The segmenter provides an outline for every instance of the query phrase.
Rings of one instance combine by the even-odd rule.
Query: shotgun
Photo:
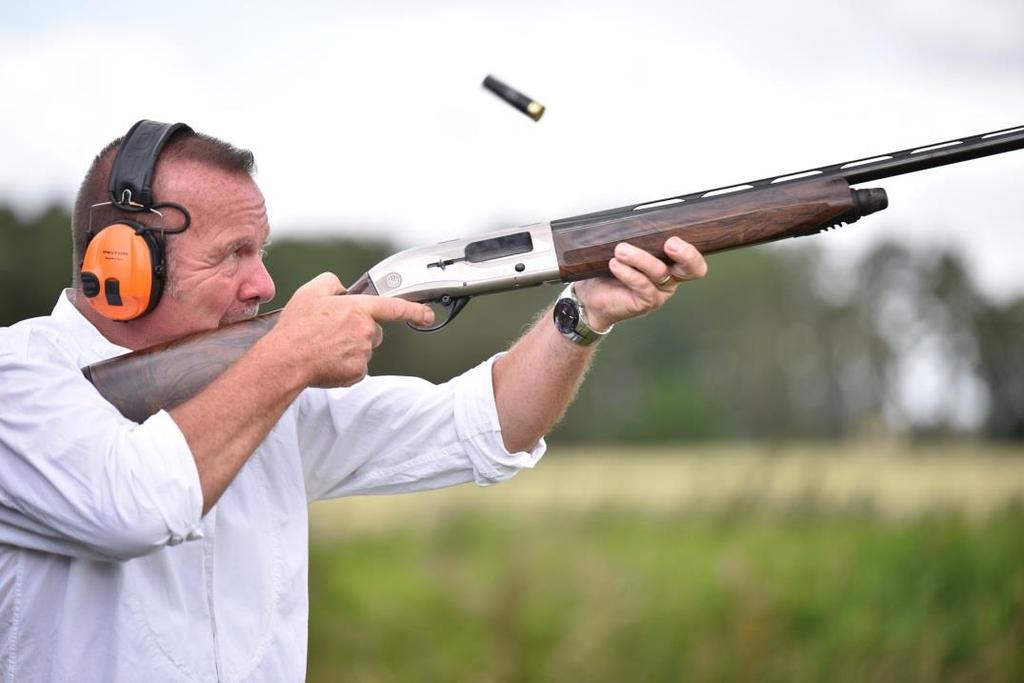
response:
[[[888,207],[884,189],[852,189],[852,185],[1024,148],[1024,130],[1022,126],[734,185],[494,232],[469,239],[452,240],[398,252],[372,267],[352,284],[347,293],[399,297],[418,302],[439,305],[447,314],[438,324],[420,331],[435,331],[450,323],[474,296],[551,283],[568,282],[605,275],[616,244],[626,241],[668,262],[662,246],[670,236],[678,236],[706,254],[811,234],[852,222]],[[277,323],[279,309],[211,331],[202,332],[88,366],[82,370],[98,391],[127,417],[140,422],[161,409],[173,408],[201,391]]]

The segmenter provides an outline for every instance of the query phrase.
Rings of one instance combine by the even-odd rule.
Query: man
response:
[[[0,671],[6,680],[187,681],[224,680],[302,680],[306,656],[307,588],[307,504],[313,500],[354,494],[406,492],[472,481],[484,485],[501,481],[536,463],[545,448],[542,437],[564,413],[595,349],[564,337],[545,315],[509,350],[439,387],[415,378],[367,377],[368,363],[385,321],[432,322],[428,307],[398,299],[346,295],[336,276],[321,274],[294,293],[273,329],[205,390],[186,402],[137,424],[121,416],[83,377],[80,368],[106,358],[249,317],[274,296],[274,285],[261,260],[269,229],[262,195],[252,178],[252,154],[187,129],[170,136],[153,168],[153,196],[173,204],[157,222],[171,221],[176,207],[191,214],[191,228],[165,239],[168,275],[166,291],[149,313],[126,321],[111,320],[92,305],[80,265],[97,228],[125,213],[116,206],[102,206],[121,141],[112,142],[97,156],[81,187],[73,216],[73,287],[61,294],[53,313],[0,330]],[[661,307],[680,281],[704,276],[705,262],[691,246],[673,239],[665,245],[673,267],[629,245],[619,245],[610,266],[613,277],[579,283],[576,290],[591,326],[598,330]]]

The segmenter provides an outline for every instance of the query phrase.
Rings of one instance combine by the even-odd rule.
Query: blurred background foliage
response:
[[[892,433],[921,437],[960,435],[1019,440],[1024,437],[1024,297],[995,303],[982,297],[955,251],[912,249],[892,243],[878,245],[852,269],[835,269],[818,253],[812,239],[712,256],[709,278],[686,285],[662,313],[631,322],[603,343],[599,358],[570,413],[552,438],[559,441],[667,441],[742,438],[771,440],[865,436]],[[374,374],[410,374],[441,382],[511,344],[556,294],[554,286],[478,298],[448,328],[435,334],[418,333],[393,325],[370,366]],[[7,294],[0,302],[0,325],[48,312],[70,276],[69,218],[66,209],[56,206],[29,218],[0,207],[0,285]],[[274,239],[266,261],[279,289],[271,308],[283,305],[295,288],[321,271],[333,271],[348,283],[397,248],[388,242],[333,238],[310,240]]]

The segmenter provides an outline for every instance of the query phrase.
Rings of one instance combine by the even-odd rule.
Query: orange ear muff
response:
[[[91,239],[87,246],[81,269],[83,292],[92,307],[107,318],[119,321],[131,320],[146,314],[156,306],[162,292],[164,267],[163,248],[159,238],[140,225],[129,222],[119,222],[105,227]]]

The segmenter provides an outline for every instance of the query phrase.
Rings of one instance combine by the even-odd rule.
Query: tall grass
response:
[[[829,496],[835,471],[826,467],[789,488],[793,496],[750,496],[746,483],[719,499],[710,494],[716,482],[779,483],[785,456],[752,475],[697,468],[633,454],[638,469],[672,479],[682,466],[703,503],[672,499],[669,484],[626,474],[621,459],[608,460],[614,485],[591,473],[593,459],[551,460],[561,485],[547,487],[542,469],[492,491],[457,490],[405,497],[339,501],[314,510],[310,587],[311,604],[309,680],[316,681],[683,681],[695,680],[836,681],[1024,680],[1024,509],[1011,493],[1024,487],[1017,458],[1004,454],[976,458],[972,475],[953,456],[947,482],[921,453],[866,467],[882,496],[872,498],[871,487],[854,487],[858,496]],[[933,501],[921,494],[921,481],[904,478],[916,506],[891,508],[882,502],[907,464],[919,463]],[[978,507],[988,481],[994,503]],[[575,484],[584,486],[588,495],[572,496]],[[384,521],[375,524],[367,517],[380,512]]]
[[[1013,508],[977,524],[942,515],[900,524],[881,524],[871,517],[796,514],[760,520],[739,512],[697,518],[620,513],[553,517],[542,523],[481,515],[452,518],[434,526],[317,545],[312,556],[309,679],[314,680],[390,681],[458,681],[891,680],[1024,680],[1024,511]]]

